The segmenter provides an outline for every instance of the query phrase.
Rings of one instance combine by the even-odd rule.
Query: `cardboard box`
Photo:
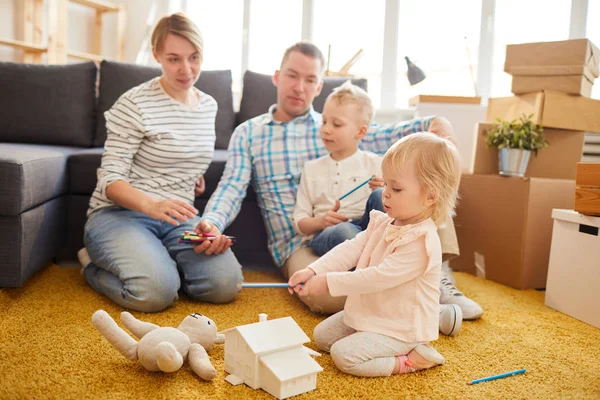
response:
[[[454,270],[468,272],[487,279],[519,289],[544,288],[546,284],[552,229],[551,213],[553,208],[572,208],[575,181],[539,178],[527,178],[505,177],[497,175],[464,175],[461,181],[459,201],[455,223],[461,256],[449,262]]]
[[[575,205],[574,210],[584,215],[600,216],[600,164],[588,163],[577,163],[576,180]]]
[[[420,103],[439,103],[462,104],[481,104],[481,97],[473,97],[453,96],[431,95],[417,95],[409,99],[409,105],[414,106]]]
[[[593,82],[583,75],[568,75],[558,76],[551,75],[547,76],[512,76],[512,93],[516,94],[520,94],[536,92],[547,90],[555,91],[588,97],[591,97]]]
[[[564,210],[558,209],[551,212],[554,221],[546,289],[545,300],[546,305],[596,327],[600,328],[600,313],[598,309],[600,302],[600,238],[599,234],[600,218],[583,216],[572,210]]]
[[[577,39],[564,41],[515,44],[507,46],[504,71],[514,76],[525,75],[584,75],[591,80],[599,76],[600,68],[600,50],[587,39]]]
[[[487,122],[493,122],[498,118],[505,120],[517,119],[524,115],[533,114],[533,121],[545,128],[555,128],[600,133],[600,100],[594,100],[586,97],[570,95],[552,91],[545,91],[510,97],[494,98],[488,100]]]
[[[546,128],[543,133],[550,144],[546,148],[539,151],[537,156],[531,155],[525,175],[529,177],[564,179],[576,179],[577,163],[581,161],[582,157],[585,139],[585,132]],[[476,127],[476,142],[471,171],[475,174],[498,174],[499,170],[498,150],[494,148],[488,148],[486,144],[487,132],[495,125],[488,123],[479,123]]]

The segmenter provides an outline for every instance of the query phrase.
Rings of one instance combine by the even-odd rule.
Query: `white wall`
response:
[[[146,21],[150,8],[151,0],[111,0],[112,2],[125,4],[127,8],[127,15],[125,61],[134,62],[146,30]],[[69,4],[68,19],[68,29],[67,40],[69,49],[84,52],[91,52],[93,37],[94,17],[95,13],[93,9],[75,4]],[[22,30],[20,22],[22,17],[22,2],[18,0],[0,0],[0,38],[5,38],[22,40]],[[104,26],[102,39],[103,43],[102,54],[113,58],[116,53],[116,13],[107,13],[103,16]],[[4,46],[0,46],[0,61],[21,61],[21,51]],[[168,0],[157,0],[159,14],[166,13]],[[46,17],[48,13],[44,12],[43,17],[44,30],[43,39],[45,45],[47,41],[46,28],[47,24]],[[43,5],[47,8],[47,1]]]

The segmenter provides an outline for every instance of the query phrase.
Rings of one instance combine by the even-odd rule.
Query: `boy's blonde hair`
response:
[[[355,85],[349,80],[338,87],[333,89],[332,93],[328,96],[326,101],[336,101],[337,105],[354,104],[358,107],[360,121],[369,126],[374,116],[374,108],[371,99],[365,90]]]
[[[154,29],[151,38],[151,44],[154,51],[159,52],[161,49],[168,34],[172,34],[186,39],[196,48],[200,55],[200,60],[203,60],[203,37],[197,25],[188,17],[184,13],[178,12],[160,19]]]
[[[382,170],[386,173],[394,175],[399,173],[409,161],[414,160],[415,171],[422,188],[426,194],[432,193],[436,202],[431,208],[431,217],[438,227],[443,225],[449,215],[453,215],[458,196],[458,190],[461,174],[459,153],[455,146],[449,141],[429,132],[419,132],[405,137],[393,144],[384,155],[382,163]]]

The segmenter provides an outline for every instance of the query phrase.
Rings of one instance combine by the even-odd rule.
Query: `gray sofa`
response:
[[[94,62],[56,66],[0,63],[0,287],[18,287],[36,272],[53,261],[73,260],[83,244],[83,231],[89,199],[96,185],[96,171],[100,164],[106,133],[103,113],[127,90],[160,74],[160,69],[103,61],[98,67]],[[276,90],[269,76],[248,71],[244,78],[244,88],[239,112],[233,111],[230,71],[203,71],[196,86],[216,99],[219,105],[216,122],[216,150],[214,159],[205,175],[207,191],[196,200],[196,208],[203,210],[211,193],[215,190],[225,166],[228,142],[236,125],[267,111],[269,106],[276,102]],[[250,186],[239,215],[226,232],[239,238],[233,250],[243,264],[252,262],[273,263],[267,249],[267,237],[254,191]],[[321,112],[326,95],[343,82],[343,78],[327,78],[322,93],[315,101],[315,109]],[[366,88],[366,80],[357,79],[355,83]]]

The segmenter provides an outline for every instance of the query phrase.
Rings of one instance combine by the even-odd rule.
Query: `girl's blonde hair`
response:
[[[369,126],[374,115],[374,108],[371,100],[367,92],[358,86],[354,85],[349,79],[340,86],[333,89],[332,93],[328,96],[327,101],[336,101],[338,105],[351,104],[355,104],[358,109],[361,122]]]
[[[161,49],[168,34],[172,34],[186,39],[196,48],[200,55],[200,59],[203,60],[203,46],[204,44],[201,32],[195,23],[183,13],[179,12],[160,19],[154,29],[151,38],[151,44],[154,51],[159,52]]]
[[[430,215],[436,225],[441,226],[446,222],[448,216],[452,216],[456,205],[461,174],[460,167],[460,158],[457,148],[449,141],[429,132],[419,132],[405,137],[393,144],[385,154],[382,163],[384,174],[396,175],[403,170],[408,162],[413,161],[416,174],[422,189],[427,195],[432,194],[435,201],[430,210]]]

